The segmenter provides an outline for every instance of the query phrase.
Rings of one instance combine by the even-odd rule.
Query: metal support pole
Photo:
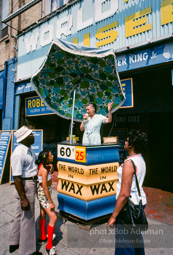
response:
[[[74,89],[73,96],[73,101],[72,112],[71,125],[70,138],[70,144],[72,144],[72,138],[73,130],[73,126],[74,112],[75,101],[76,89]]]

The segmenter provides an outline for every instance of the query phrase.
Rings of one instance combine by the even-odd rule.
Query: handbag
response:
[[[139,186],[138,180],[136,174],[136,167],[133,161],[131,160],[132,163],[134,168],[135,177],[138,193],[140,199],[139,204],[137,207],[130,199],[131,195],[128,199],[125,205],[121,211],[119,215],[121,223],[124,225],[128,228],[142,231],[146,231],[148,228],[148,222],[145,214],[144,209],[142,205],[142,199],[140,191]]]

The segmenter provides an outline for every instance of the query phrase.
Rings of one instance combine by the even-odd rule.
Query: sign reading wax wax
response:
[[[80,199],[86,201],[94,200],[96,199],[114,195],[116,194],[116,188],[118,180],[113,180],[100,183],[95,183],[87,185],[80,183],[70,181],[59,178],[59,183],[57,188],[58,192],[66,195]]]

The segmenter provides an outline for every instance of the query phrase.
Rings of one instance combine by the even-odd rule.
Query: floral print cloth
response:
[[[123,103],[125,99],[116,66],[115,54],[110,50],[80,46],[60,40],[57,40],[52,44],[47,57],[40,69],[31,79],[33,85],[38,94],[49,107],[56,113],[64,118],[71,119],[72,115],[73,95],[74,88],[76,89],[76,93],[74,113],[74,120],[79,121],[83,120],[83,114],[87,113],[85,112],[86,104],[91,102],[97,105],[97,114],[107,115],[108,111],[107,107],[109,102],[114,102],[112,109],[112,113],[119,108]]]
[[[43,208],[49,208],[49,204],[50,205],[48,200],[43,190],[43,188],[40,184],[37,189],[37,197],[40,203]],[[50,186],[48,186],[49,193],[51,196],[52,192],[52,185]]]

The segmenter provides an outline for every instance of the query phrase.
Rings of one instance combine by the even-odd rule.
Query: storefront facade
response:
[[[173,44],[172,40],[173,26],[173,0],[160,0],[156,1],[146,0],[139,1],[129,0],[112,0],[108,1],[102,0],[84,0],[69,4],[47,19],[21,35],[18,39],[18,46],[15,83],[15,97],[14,130],[24,124],[30,124],[36,129],[43,129],[43,135],[44,147],[49,147],[56,154],[56,144],[64,139],[68,134],[70,121],[60,118],[45,108],[44,103],[38,98],[36,93],[30,84],[30,79],[34,73],[38,71],[45,59],[52,42],[58,38],[81,45],[95,47],[111,48],[115,51],[117,60],[117,67],[123,85],[128,80],[132,81],[132,88],[130,92],[126,90],[126,97],[130,97],[131,101],[131,105],[126,105],[118,110],[114,115],[114,120],[113,124],[105,126],[103,130],[103,136],[108,136],[111,130],[111,135],[121,134],[125,130],[132,128],[137,128],[147,132],[150,141],[148,149],[144,155],[147,163],[147,173],[145,185],[171,191],[171,182],[169,177],[172,170],[172,166],[169,162],[171,157],[171,146],[169,141],[171,132],[171,120],[173,116],[173,70]],[[82,135],[79,130],[79,123],[75,123],[74,132],[81,140]],[[162,155],[162,164],[160,161],[160,155]]]

